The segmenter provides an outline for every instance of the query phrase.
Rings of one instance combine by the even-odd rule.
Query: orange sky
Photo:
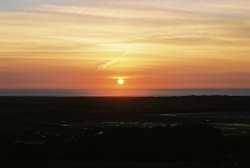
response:
[[[250,88],[250,2],[243,0],[211,0],[207,1],[201,0],[122,0],[78,0],[72,1],[60,0],[39,0],[35,1],[25,0],[15,0],[8,2],[0,0],[0,88],[117,88],[121,87],[126,88]],[[116,81],[118,77],[123,77],[126,81],[125,86],[118,86]]]

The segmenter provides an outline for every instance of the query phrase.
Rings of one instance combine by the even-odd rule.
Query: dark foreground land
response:
[[[161,97],[135,98],[111,97],[107,98],[73,97],[0,97],[0,167],[14,167],[18,166],[35,167],[105,167],[118,167],[122,168],[145,167],[195,167],[250,167],[250,113],[250,97],[208,96],[190,96],[186,97]]]

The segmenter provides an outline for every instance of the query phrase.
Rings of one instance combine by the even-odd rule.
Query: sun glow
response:
[[[124,85],[125,84],[125,80],[123,79],[118,79],[117,82],[118,85]]]

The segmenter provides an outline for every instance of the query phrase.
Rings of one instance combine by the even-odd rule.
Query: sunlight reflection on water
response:
[[[71,96],[89,96],[93,97],[102,96],[129,96],[134,97],[132,96],[139,97],[152,97],[175,96],[189,96],[194,95],[198,96],[205,95],[217,95],[240,96],[250,96],[250,89],[0,89],[0,96],[63,96],[61,97],[66,96],[64,97]]]

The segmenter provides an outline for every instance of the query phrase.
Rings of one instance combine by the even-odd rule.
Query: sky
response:
[[[250,1],[243,0],[108,0],[0,0],[0,88],[16,88],[21,89],[26,88],[75,88],[79,89],[116,88],[205,88],[250,88]],[[116,80],[121,78],[126,81],[124,86],[118,86]]]

